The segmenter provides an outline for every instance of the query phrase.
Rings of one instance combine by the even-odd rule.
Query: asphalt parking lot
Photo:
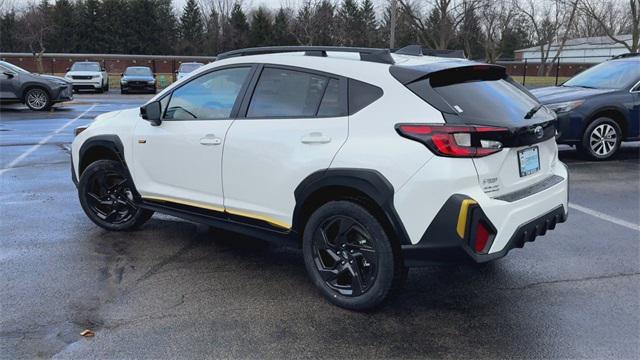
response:
[[[103,112],[139,106],[148,96],[78,95],[74,101],[47,113],[32,112],[21,106],[1,107],[0,118],[0,358],[312,358],[607,358],[616,359],[639,358],[640,346],[640,148],[637,143],[626,145],[616,160],[603,163],[584,162],[571,148],[562,148],[560,157],[570,166],[570,214],[568,222],[494,263],[483,266],[459,266],[412,269],[404,291],[373,313],[353,313],[326,303],[307,279],[300,250],[283,248],[158,214],[137,232],[109,233],[95,226],[82,212],[70,177],[69,150],[73,129]],[[95,337],[85,338],[78,335],[86,328],[95,332]]]

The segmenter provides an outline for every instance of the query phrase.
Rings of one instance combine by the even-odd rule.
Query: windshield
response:
[[[591,68],[577,75],[563,84],[563,86],[592,88],[603,89],[623,89],[629,87],[640,79],[640,62],[636,61],[607,61]]]
[[[203,65],[199,63],[191,63],[187,64],[185,63],[180,65],[179,72],[184,73],[189,73],[197,69]]]
[[[85,62],[81,63],[74,63],[72,67],[71,68],[72,71],[100,71],[100,66],[96,63]]]
[[[125,70],[125,75],[130,75],[151,76],[152,74],[151,69],[147,67],[130,67]]]
[[[16,72],[29,73],[29,72],[19,67],[14,65],[7,62],[0,62],[0,66],[1,65],[9,70]]]

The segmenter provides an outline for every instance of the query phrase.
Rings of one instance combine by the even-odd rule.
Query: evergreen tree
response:
[[[78,3],[75,17],[75,30],[82,29],[78,34],[74,51],[86,53],[101,53],[100,47],[102,36],[99,27],[101,23],[101,3],[97,0],[83,0]]]
[[[172,54],[176,53],[175,46],[178,36],[177,32],[178,28],[178,20],[174,12],[172,4],[172,0],[155,0],[155,21],[153,25],[153,33],[156,39],[154,53],[159,54]]]
[[[374,6],[371,0],[364,0],[361,5],[360,12],[360,16],[362,20],[363,32],[365,43],[362,45],[370,47],[380,46],[379,34],[378,27],[378,23],[376,17]]]
[[[8,11],[0,16],[0,50],[8,52],[20,51],[20,47],[18,39],[17,28],[17,23],[16,14],[13,9]]]
[[[214,7],[208,17],[206,25],[205,42],[205,47],[206,55],[215,55],[221,52],[222,49],[220,36],[221,34],[221,30],[220,17]]]
[[[182,16],[180,18],[180,32],[182,43],[183,53],[187,55],[193,55],[202,52],[202,46],[204,38],[204,24],[202,14],[196,0],[188,0],[184,8]]]
[[[253,47],[273,45],[273,28],[268,10],[260,6],[253,14],[252,19],[249,36],[249,46]]]
[[[52,27],[52,35],[48,45],[49,51],[54,52],[68,53],[73,51],[76,40],[76,32],[74,20],[74,5],[68,0],[57,0],[50,10],[50,16]]]
[[[239,3],[235,3],[232,9],[229,21],[229,30],[227,34],[225,34],[229,49],[238,49],[247,47],[248,43],[249,27],[246,16]]]
[[[124,0],[102,0],[102,20],[100,24],[100,30],[103,37],[101,44],[101,53],[128,53],[130,49],[128,41],[132,36],[130,32],[130,25],[128,21],[128,3]],[[69,30],[74,31],[73,26]]]
[[[363,21],[361,12],[355,0],[343,0],[337,14],[338,17],[339,37],[338,41],[339,45],[350,46],[360,46],[364,44],[363,27]]]
[[[450,47],[464,50],[465,54],[468,58],[477,59],[484,57],[484,44],[483,46],[484,39],[482,30],[474,7],[469,6],[464,12],[464,16],[458,32],[456,39]]]
[[[275,17],[273,29],[273,43],[282,46],[291,45],[295,43],[290,30],[289,17],[285,9],[281,7],[278,11]]]
[[[311,22],[312,28],[311,26],[312,41],[314,45],[323,45],[328,46],[335,45],[336,41],[335,6],[328,0],[323,0],[315,6]]]
[[[313,15],[310,1],[308,0],[303,3],[301,8],[299,9],[295,19],[294,30],[294,35],[297,42],[301,45],[315,45],[313,41],[312,32],[312,24],[311,24]]]

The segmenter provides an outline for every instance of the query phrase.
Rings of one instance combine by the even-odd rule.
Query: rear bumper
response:
[[[405,267],[415,267],[442,264],[448,264],[470,262],[481,263],[491,261],[503,257],[512,249],[524,247],[525,243],[534,241],[539,236],[545,235],[547,231],[555,229],[556,225],[566,221],[568,214],[562,204],[554,209],[527,222],[518,226],[505,246],[499,251],[486,254],[476,253],[471,246],[477,220],[488,221],[486,215],[472,212],[468,219],[469,232],[462,238],[445,229],[455,229],[456,224],[450,220],[455,219],[450,212],[454,209],[459,209],[462,201],[465,197],[458,197],[454,195],[443,208],[432,224],[444,233],[439,236],[428,237],[414,245],[403,245],[401,249]]]
[[[512,249],[522,247],[566,220],[568,215],[568,172],[564,164],[557,162],[552,175],[548,178],[520,191],[494,198],[490,197],[482,191],[474,191],[470,189],[448,196],[416,243],[401,246],[405,266],[411,267],[466,262],[482,263],[505,256]],[[490,241],[481,251],[475,251],[474,247],[479,223],[490,230]]]

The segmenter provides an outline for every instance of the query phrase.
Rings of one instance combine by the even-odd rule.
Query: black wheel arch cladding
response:
[[[308,201],[317,193],[330,189],[351,189],[368,197],[382,212],[393,233],[388,235],[395,237],[401,245],[410,244],[410,240],[393,204],[394,190],[392,185],[380,172],[371,169],[338,168],[317,171],[306,177],[298,186],[294,192],[296,204],[294,210],[292,231],[301,234],[309,215]]]

